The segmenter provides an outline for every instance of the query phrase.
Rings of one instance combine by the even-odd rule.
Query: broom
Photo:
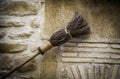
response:
[[[38,48],[38,53],[37,53],[29,59],[19,66],[14,69],[3,77],[2,79],[5,79],[15,72],[17,70],[21,68],[30,61],[40,54],[44,55],[44,53],[53,47],[62,45],[63,44],[70,40],[72,38],[73,38],[83,35],[90,33],[90,28],[89,28],[87,23],[82,16],[78,13],[77,12],[70,23],[69,23],[65,29],[62,29],[54,33],[50,38],[48,44],[44,47],[43,48],[39,47]]]

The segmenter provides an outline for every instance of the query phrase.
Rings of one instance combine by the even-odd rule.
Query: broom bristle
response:
[[[72,37],[77,37],[81,35],[88,34],[90,32],[90,28],[88,27],[88,23],[86,21],[80,14],[76,13],[73,19],[67,26],[67,31],[70,32],[70,35],[71,33]]]
[[[88,23],[87,23],[85,19],[84,21],[84,19],[80,14],[76,13],[72,21],[68,24],[66,28],[69,33],[70,33],[73,38],[78,37],[78,36],[88,34],[90,32],[90,28],[88,27]],[[67,35],[64,29],[62,29],[56,32],[51,36],[49,41],[50,41],[53,46],[60,46],[60,45],[65,43],[66,42],[70,40],[70,38],[68,34]]]

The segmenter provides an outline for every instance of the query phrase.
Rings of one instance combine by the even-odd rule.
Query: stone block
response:
[[[65,57],[77,57],[78,54],[76,53],[62,53],[62,56]]]
[[[120,54],[116,54],[106,53],[95,53],[97,52],[92,53],[88,52],[89,53],[86,52],[82,53],[81,51],[79,54],[80,59],[81,58],[95,58],[108,59],[112,59],[110,58],[115,59],[119,59],[120,58]]]
[[[104,59],[90,58],[61,58],[62,62],[69,63],[101,63],[99,64],[103,63],[101,64],[105,63],[104,64],[106,63],[109,64],[107,63],[112,64],[110,63],[119,64],[120,63],[120,59],[115,60],[117,59]]]
[[[31,27],[34,28],[39,28],[40,26],[40,18],[38,18],[34,19],[31,23]]]
[[[3,17],[5,18],[1,18],[0,23],[0,28],[15,27],[20,27],[25,25],[25,23],[19,19],[15,19],[7,18]]]
[[[120,45],[119,44],[113,45],[115,44],[111,45],[111,48],[118,49],[120,49]]]
[[[0,13],[2,15],[12,15],[19,16],[32,15],[36,15],[38,11],[38,9],[37,5],[29,1],[11,1],[11,3],[10,1],[8,5],[5,6],[7,7],[3,7],[3,11],[1,12]]]
[[[27,49],[27,45],[25,43],[15,42],[0,42],[0,53],[16,53],[21,52]]]
[[[0,39],[4,37],[6,34],[4,31],[0,31]]]
[[[93,48],[106,48],[110,45],[108,44],[106,44],[102,43],[104,44],[97,43],[93,44],[95,43],[78,43],[79,48],[80,47],[84,47]]]
[[[16,33],[13,32],[9,34],[8,35],[9,38],[14,40],[21,39],[26,39],[30,37],[33,33],[33,31],[29,31],[25,30],[27,31],[23,31]]]
[[[96,52],[101,53],[118,53],[119,55],[120,51],[119,49],[103,48],[86,48],[72,47],[62,47],[61,50],[65,52],[94,52],[98,53]]]

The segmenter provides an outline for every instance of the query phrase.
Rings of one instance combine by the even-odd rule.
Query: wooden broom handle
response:
[[[21,68],[30,61],[36,57],[40,54],[42,54],[42,55],[46,52],[53,47],[50,43],[49,41],[46,45],[45,43],[45,46],[44,46],[40,48],[40,46],[37,50],[37,53],[30,58],[26,61],[12,70],[7,74],[6,75],[2,77],[2,79],[6,79],[8,77],[16,71]]]
[[[38,48],[39,53],[43,55],[45,53],[50,49],[53,47],[51,43],[48,41],[47,44],[43,45],[45,46],[39,47]]]

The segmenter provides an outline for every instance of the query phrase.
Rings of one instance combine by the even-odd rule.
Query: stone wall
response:
[[[11,71],[13,69],[24,62],[29,58],[35,54],[34,50],[39,46],[43,44],[43,43],[40,39],[40,34],[42,26],[43,28],[44,22],[44,0],[0,0],[0,78]],[[40,56],[39,56],[23,67],[9,77],[7,78],[10,79],[40,79],[40,61],[42,57]]]

